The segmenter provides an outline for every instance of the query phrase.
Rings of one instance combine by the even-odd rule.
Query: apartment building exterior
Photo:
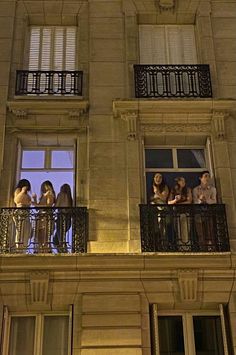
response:
[[[1,168],[0,193],[0,303],[1,349],[3,355],[35,354],[111,355],[187,354],[236,354],[236,256],[236,153],[236,0],[0,0],[0,162]],[[74,203],[69,213],[72,223],[65,249],[57,249],[51,240],[60,214],[66,211],[54,208],[44,210],[44,219],[55,222],[48,240],[53,246],[43,250],[37,249],[37,225],[41,208],[23,209],[23,220],[29,218],[31,225],[31,240],[26,248],[18,248],[15,242],[19,209],[14,208],[13,194],[17,182],[23,178],[31,180],[31,191],[40,194],[40,184],[45,180],[52,180],[57,194],[65,181],[71,186]],[[158,171],[172,187],[176,176],[184,176],[191,188],[199,184],[198,175],[207,169],[217,190],[217,205],[150,206],[153,177]],[[200,243],[197,224],[200,220],[204,241],[209,232],[215,243]],[[183,240],[179,222],[184,218],[188,221],[188,240]]]

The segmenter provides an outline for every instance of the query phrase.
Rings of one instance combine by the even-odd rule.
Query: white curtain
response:
[[[7,355],[33,355],[34,353],[34,345],[35,323],[35,317],[12,317],[11,320],[10,334],[9,349],[9,354]]]

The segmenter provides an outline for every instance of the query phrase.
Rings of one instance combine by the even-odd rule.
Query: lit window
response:
[[[52,147],[52,148],[47,147],[46,149],[44,148],[33,149],[23,148],[22,150],[20,164],[20,169],[19,173],[20,179],[28,179],[31,184],[32,193],[36,193],[40,197],[40,187],[43,181],[47,180],[51,181],[54,187],[56,194],[60,192],[60,188],[64,183],[69,184],[73,194],[74,186],[74,149],[72,148],[63,149],[63,148],[58,149]]]

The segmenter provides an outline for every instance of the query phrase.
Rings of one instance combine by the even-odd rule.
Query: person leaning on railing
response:
[[[206,170],[201,172],[199,177],[200,181],[200,185],[196,186],[193,190],[193,202],[196,204],[201,204],[205,205],[210,204],[217,204],[216,194],[217,196],[216,188],[210,184],[210,172]],[[207,213],[203,215],[197,215],[195,219],[196,221],[196,226],[199,244],[205,246],[210,246],[214,244],[214,229],[213,220],[212,216]]]
[[[15,210],[13,220],[14,220],[16,232],[15,233],[15,244],[16,248],[27,249],[31,235],[32,228],[31,227],[30,217],[30,213],[28,209],[31,205],[31,196],[28,194],[31,190],[31,186],[30,182],[26,179],[21,179],[18,183],[14,192],[14,202],[16,206],[19,210]]]
[[[192,194],[191,190],[188,186],[187,188],[186,182],[184,177],[177,177],[176,179],[175,177],[176,185],[171,190],[168,200],[168,204],[172,205],[183,204],[191,204],[192,202]],[[187,243],[189,239],[189,229],[187,217],[186,213],[182,213],[178,214],[178,210],[177,209],[176,222],[175,220],[176,237],[178,244]]]

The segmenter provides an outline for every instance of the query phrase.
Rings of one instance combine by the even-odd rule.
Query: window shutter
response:
[[[42,40],[41,59],[41,64],[40,69],[43,70],[50,70],[51,68],[51,51],[52,33],[52,29],[50,28],[43,28],[42,31]]]
[[[32,27],[31,29],[30,42],[29,61],[29,70],[37,70],[39,67],[40,46],[40,28],[38,27]]]
[[[53,70],[56,70],[61,71],[63,68],[63,57],[64,39],[64,29],[61,27],[56,27],[54,33],[54,40],[53,63]]]
[[[65,53],[65,70],[75,70],[75,65],[76,47],[76,28],[74,27],[67,27],[66,30],[66,34]]]
[[[194,26],[190,25],[171,25],[165,26],[161,25],[140,25],[140,29],[139,33],[140,37],[140,64],[197,64],[197,59]]]

